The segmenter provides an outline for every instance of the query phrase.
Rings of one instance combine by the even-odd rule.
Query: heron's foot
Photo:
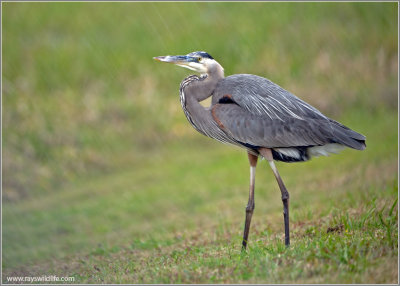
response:
[[[246,248],[247,244],[246,245],[245,241],[243,241],[241,250],[241,254],[242,256],[247,255],[248,251],[247,253],[247,246]]]

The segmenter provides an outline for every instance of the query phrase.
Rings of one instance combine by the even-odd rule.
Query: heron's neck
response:
[[[208,75],[200,77],[196,75],[191,75],[183,80],[181,84],[180,91],[180,97],[182,108],[188,120],[193,126],[197,130],[205,135],[202,126],[213,120],[209,111],[199,103],[212,95],[214,90],[218,83],[222,78]]]
[[[223,71],[222,69],[222,73],[216,74],[206,74],[199,77],[195,75],[192,75],[186,78],[181,84],[181,88],[188,100],[191,99],[195,99],[198,103],[206,99],[211,96],[215,88],[220,80],[224,78]]]

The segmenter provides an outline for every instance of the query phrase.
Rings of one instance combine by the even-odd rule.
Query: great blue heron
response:
[[[366,137],[327,117],[318,110],[266,78],[249,74],[238,74],[224,77],[224,68],[207,53],[202,51],[198,51],[181,56],[165,56],[153,57],[158,61],[175,64],[200,73],[200,76],[190,75],[180,83],[180,101],[186,117],[191,124],[196,130],[204,135],[225,143],[236,145],[247,150],[250,166],[250,181],[249,196],[246,212],[242,249],[246,249],[252,215],[255,207],[254,199],[255,171],[259,155],[264,157],[271,167],[280,188],[284,212],[285,246],[290,245],[289,226],[289,194],[274,163],[274,160],[286,162],[304,162],[315,156],[326,155],[337,152],[346,147],[362,150],[366,147],[365,141]],[[199,103],[212,95],[212,104],[208,107],[204,107]]]

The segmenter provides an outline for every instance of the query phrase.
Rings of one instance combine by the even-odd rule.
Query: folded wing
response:
[[[277,148],[290,148],[294,147],[309,148],[315,146],[322,146],[335,143],[359,150],[365,149],[365,136],[364,136],[329,118],[313,107],[267,79],[253,75],[235,75],[226,78],[220,82],[214,93],[212,111],[213,118],[227,135],[247,147],[252,146],[256,149],[260,147]]]

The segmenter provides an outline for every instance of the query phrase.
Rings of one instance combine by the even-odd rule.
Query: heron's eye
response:
[[[197,58],[198,62],[200,62],[202,58],[200,57]]]

